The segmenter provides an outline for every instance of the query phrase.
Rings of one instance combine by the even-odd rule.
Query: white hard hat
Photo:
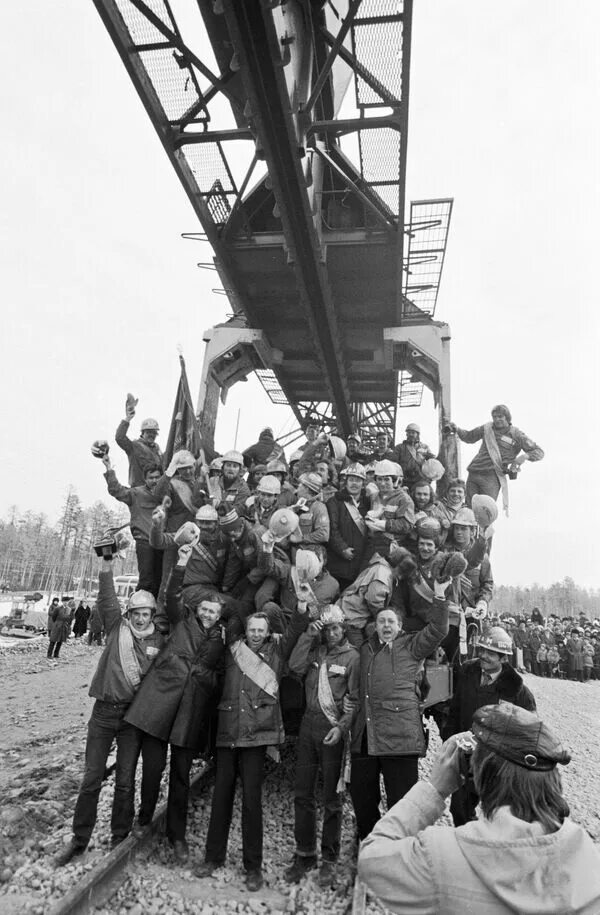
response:
[[[218,521],[218,515],[216,509],[211,505],[205,505],[198,509],[195,516],[197,521]]]
[[[402,474],[400,466],[395,462],[388,460],[383,460],[375,463],[374,473],[376,477],[390,476],[396,478]]]
[[[239,452],[234,450],[230,450],[223,455],[222,458],[223,463],[228,462],[236,463],[242,466],[244,462],[243,455]]]
[[[159,425],[156,419],[152,418],[147,418],[142,421],[140,428],[142,432],[148,430],[153,430],[159,432]]]
[[[272,475],[266,474],[261,478],[255,490],[260,493],[272,495],[279,495],[281,492],[281,485],[279,480]]]

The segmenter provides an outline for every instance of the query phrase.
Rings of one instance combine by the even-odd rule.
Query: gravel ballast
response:
[[[109,824],[114,775],[110,775],[101,793],[98,822],[90,848],[83,858],[56,871],[51,859],[70,837],[70,823],[82,771],[87,719],[92,705],[86,691],[98,657],[98,650],[70,641],[63,649],[64,657],[56,667],[46,664],[44,643],[0,650],[0,687],[5,698],[0,714],[0,910],[5,915],[45,915],[108,852]],[[247,893],[242,880],[239,792],[231,829],[227,864],[210,879],[197,880],[192,867],[203,858],[212,787],[193,800],[188,829],[191,862],[185,867],[177,865],[164,838],[140,852],[121,885],[97,912],[102,915],[145,915],[241,913],[344,913],[350,910],[354,877],[354,825],[350,801],[345,802],[342,853],[335,886],[325,891],[317,887],[315,871],[291,888],[283,881],[283,871],[294,855],[292,788],[294,761],[294,740],[285,748],[280,766],[270,765],[264,788],[264,889],[257,893]],[[600,705],[600,682],[582,683],[544,679],[528,675],[525,681],[535,695],[540,715],[558,732],[573,754],[572,763],[561,769],[565,791],[574,820],[582,824],[595,840],[600,841],[600,785],[595,775],[600,770],[600,734],[597,724]],[[426,775],[440,738],[433,727],[429,755],[421,764],[422,775]],[[382,912],[374,900],[368,899],[367,912]]]

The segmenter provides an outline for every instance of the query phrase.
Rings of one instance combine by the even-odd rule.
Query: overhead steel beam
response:
[[[304,153],[302,139],[298,137],[292,115],[283,69],[282,50],[270,11],[257,2],[241,3],[237,0],[224,0],[223,6],[234,49],[238,56],[258,141],[263,149],[295,271],[301,299],[315,343],[315,350],[321,361],[324,377],[339,425],[345,431],[351,431],[350,393],[343,357],[343,344],[321,254],[319,239],[315,228],[301,162]]]

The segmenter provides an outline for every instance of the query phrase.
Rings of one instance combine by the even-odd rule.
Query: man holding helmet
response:
[[[424,461],[436,457],[428,446],[420,441],[420,427],[415,423],[409,423],[406,428],[406,438],[397,448],[397,453],[395,459],[402,467],[405,485],[410,488],[422,477],[421,467]]]
[[[102,557],[100,564],[97,608],[107,634],[107,640],[89,689],[89,695],[96,700],[89,720],[85,754],[85,770],[75,808],[72,841],[55,857],[55,865],[62,866],[83,853],[89,842],[96,822],[98,802],[107,760],[114,740],[117,744],[115,783],[111,822],[112,842],[113,847],[125,839],[130,832],[134,817],[135,773],[141,742],[137,730],[125,721],[126,712],[164,642],[163,636],[155,628],[152,620],[156,605],[155,597],[147,591],[137,591],[130,597],[126,614],[122,617],[120,604],[115,592],[111,560]]]
[[[115,434],[115,442],[127,453],[129,460],[129,483],[130,487],[145,486],[145,472],[147,465],[159,465],[162,472],[163,464],[163,455],[156,441],[159,431],[159,424],[155,419],[151,418],[144,419],[141,424],[140,437],[132,441],[127,434],[131,420],[135,415],[135,408],[139,402],[129,393],[126,402],[126,418],[120,422]]]
[[[511,636],[501,626],[493,626],[479,637],[477,644],[477,658],[466,662],[458,669],[453,695],[442,736],[445,740],[452,735],[470,729],[476,710],[486,705],[508,702],[534,712],[537,707],[533,695],[525,685],[521,677],[507,661],[514,651]],[[467,780],[452,796],[451,811],[455,825],[459,826],[474,818],[475,810],[479,799],[471,781]]]
[[[550,729],[533,713],[509,704],[486,706],[475,713],[472,734],[458,735],[446,741],[434,762],[428,781],[421,781],[383,817],[362,846],[358,864],[358,875],[386,908],[395,913],[431,915],[460,915],[475,912],[487,915],[509,913],[594,915],[600,911],[600,853],[585,829],[571,821],[556,764],[569,764],[570,756]],[[477,820],[456,828],[434,825],[444,812],[446,799],[462,782],[464,753],[470,753],[472,776],[481,802]]]
[[[298,740],[294,791],[295,833],[296,850],[293,862],[283,875],[287,883],[296,883],[317,864],[316,805],[317,778],[320,770],[323,779],[322,799],[324,812],[321,842],[321,865],[317,881],[321,887],[330,886],[334,878],[341,843],[344,752],[354,712],[344,712],[343,706],[346,696],[354,710],[357,704],[360,673],[359,653],[347,641],[343,614],[339,606],[324,606],[319,618],[310,623],[309,630],[301,635],[289,659],[289,671],[305,679],[306,709],[301,722]]]
[[[187,521],[174,533],[165,530],[166,511],[160,505],[154,510],[149,542],[156,548],[168,550],[171,556],[177,557],[177,551],[183,544],[191,544],[192,548],[190,557],[186,565],[183,583],[184,589],[192,589],[197,602],[205,593],[219,591],[221,588],[228,556],[228,544],[219,531],[218,514],[211,505],[205,505],[196,511],[194,522]],[[157,615],[157,625],[166,631],[169,627],[166,612],[162,607]],[[163,568],[163,588],[166,588],[165,573]]]
[[[407,491],[402,488],[403,472],[399,464],[386,459],[375,464],[375,482],[378,492],[373,496],[372,506],[365,519],[370,534],[363,563],[376,552],[387,555],[390,543],[394,541],[400,545],[408,545],[412,529],[415,523],[414,504]]]

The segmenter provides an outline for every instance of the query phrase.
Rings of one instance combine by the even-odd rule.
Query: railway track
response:
[[[354,827],[349,798],[345,804],[343,847],[336,883],[329,891],[319,888],[313,875],[291,887],[283,882],[283,871],[293,856],[293,798],[291,788],[295,757],[293,744],[285,747],[280,766],[270,767],[264,785],[265,839],[265,887],[258,894],[245,891],[241,863],[240,810],[236,802],[232,826],[227,866],[210,879],[200,880],[193,876],[193,865],[202,859],[209,811],[213,769],[209,766],[194,775],[188,830],[191,862],[183,867],[175,862],[163,836],[166,813],[166,803],[161,806],[154,819],[152,832],[141,840],[130,837],[105,856],[60,900],[47,909],[49,915],[83,915],[94,912],[99,915],[152,914],[169,915],[173,912],[184,913],[257,912],[334,913],[358,915],[381,910],[375,904],[367,903],[366,888],[355,878]]]

